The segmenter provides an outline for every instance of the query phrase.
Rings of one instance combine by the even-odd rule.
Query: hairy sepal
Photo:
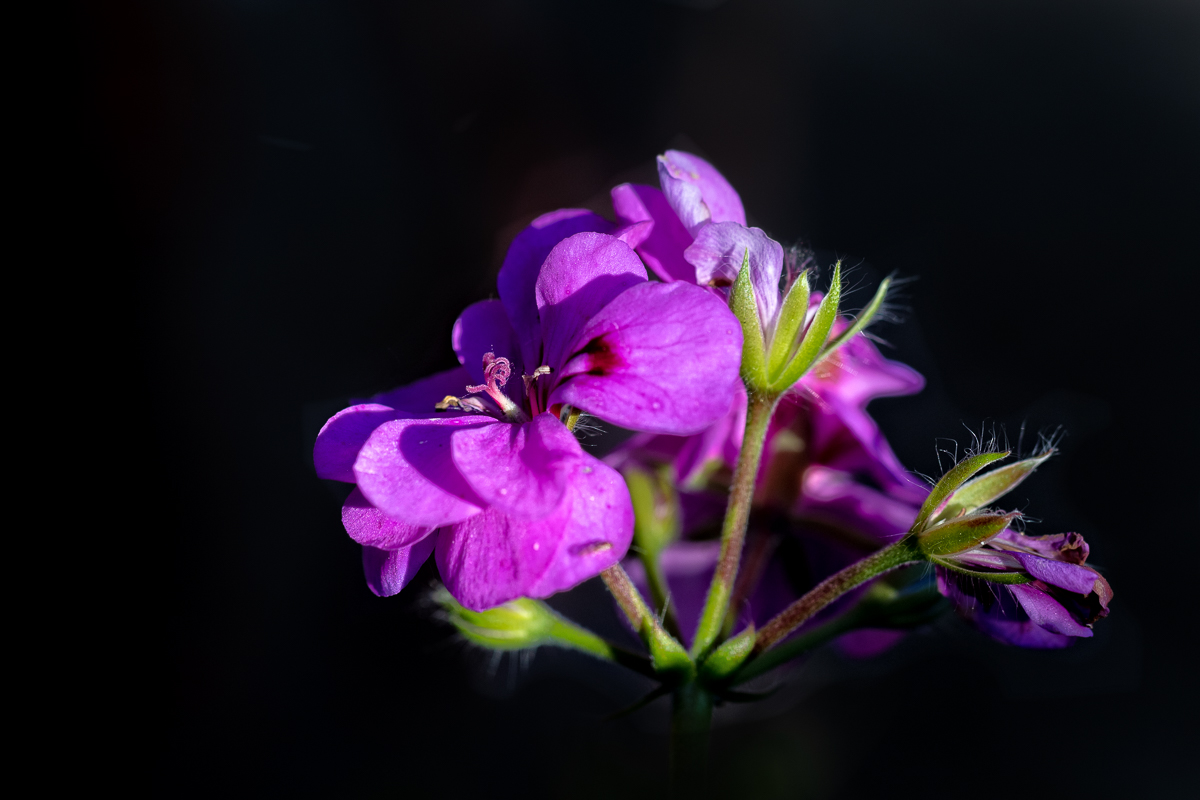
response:
[[[960,575],[999,584],[1010,585],[1017,585],[1031,583],[1035,580],[1025,572],[990,572],[968,569],[962,566],[951,559],[933,557],[929,560],[938,566]]]
[[[864,329],[871,321],[883,303],[890,285],[890,278],[885,278],[881,283],[876,293],[870,302],[857,317],[849,327],[827,345],[821,353],[819,358],[822,359],[830,355]]]
[[[768,359],[768,371],[772,383],[781,376],[798,344],[797,340],[802,332],[807,315],[810,293],[807,270],[804,270],[792,284],[782,304],[770,347]]]
[[[1020,516],[1017,511],[1006,514],[980,513],[963,517],[931,527],[916,535],[917,547],[927,556],[948,556],[974,549],[986,543],[1003,531],[1016,518]]]
[[[963,459],[948,471],[935,485],[921,507],[909,532],[918,532],[929,527],[929,519],[962,484],[987,465],[1007,457],[1011,453],[1008,451],[990,453],[983,453]]]
[[[743,349],[741,365],[741,374],[746,385],[752,389],[759,390],[766,388],[769,382],[766,367],[766,349],[764,339],[763,324],[759,317],[749,265],[749,251],[747,251],[731,292],[730,305],[731,309],[741,324],[743,335]]]
[[[935,524],[967,514],[988,505],[1014,489],[1039,466],[1053,455],[1055,451],[1051,448],[1040,455],[992,470],[965,483],[950,496],[944,507],[931,518],[930,524]]]
[[[837,316],[841,290],[840,261],[835,266],[834,272],[828,292],[823,299],[794,356],[780,376],[771,382],[770,389],[776,392],[783,392],[795,384],[813,366],[824,347]]]

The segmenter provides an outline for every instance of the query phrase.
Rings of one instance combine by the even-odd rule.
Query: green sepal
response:
[[[813,365],[822,351],[837,316],[841,290],[840,261],[836,263],[830,287],[822,301],[797,350],[795,355],[779,377],[770,383],[770,390],[777,392],[786,391],[798,381]]]
[[[647,555],[655,557],[678,537],[680,526],[680,513],[678,496],[669,477],[661,472],[654,473],[639,466],[632,464],[625,467],[622,472],[630,494],[635,515],[634,534],[634,545]]]
[[[773,334],[768,357],[768,378],[773,381],[781,375],[798,344],[797,340],[802,330],[807,316],[810,292],[807,269],[799,275],[790,288],[781,306],[779,317]]]
[[[919,549],[928,556],[946,556],[964,552],[979,547],[999,534],[1016,518],[1021,515],[1017,512],[1005,514],[981,513],[958,518],[927,529],[916,535],[916,542]]]
[[[867,326],[878,311],[886,297],[887,292],[890,286],[890,278],[885,278],[881,283],[876,293],[870,302],[856,318],[850,326],[827,345],[821,353],[819,359],[823,359],[834,352]]]
[[[727,640],[710,655],[703,663],[700,670],[703,677],[711,681],[719,681],[733,674],[749,656],[752,651],[756,638],[756,631],[752,624],[741,633]]]
[[[1023,572],[989,572],[967,569],[956,563],[951,559],[931,558],[931,562],[950,571],[967,576],[995,583],[1007,585],[1019,585],[1033,582],[1034,578]]]
[[[659,624],[649,622],[645,625],[644,638],[650,651],[652,665],[657,673],[671,674],[686,679],[694,674],[694,664],[684,647]]]
[[[747,250],[740,270],[731,291],[730,304],[731,309],[741,324],[743,335],[743,351],[741,365],[741,374],[745,384],[754,389],[763,389],[768,385],[763,327],[759,315],[750,273]]]
[[[965,514],[970,513],[995,501],[1015,488],[1038,467],[1056,452],[1051,448],[1040,455],[998,468],[966,482],[950,496],[944,507],[929,521],[933,524]]]
[[[936,484],[922,505],[909,532],[917,532],[929,526],[925,525],[931,516],[954,491],[981,469],[989,464],[1007,457],[1010,453],[1006,451],[994,453],[983,453],[963,459],[948,471]]]

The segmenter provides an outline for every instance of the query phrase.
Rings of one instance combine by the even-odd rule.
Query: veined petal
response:
[[[614,224],[590,211],[582,209],[561,209],[538,217],[514,239],[507,253],[497,279],[499,295],[519,342],[524,363],[532,370],[543,364],[541,349],[541,329],[534,290],[543,264],[551,250],[562,240],[580,232],[591,231],[610,232]]]
[[[1023,584],[1006,587],[1035,624],[1052,632],[1067,636],[1092,637],[1094,632],[1089,628],[1078,623],[1064,607],[1047,593],[1031,584]]]
[[[541,333],[545,348],[541,363],[559,370],[572,350],[568,349],[591,318],[626,289],[646,282],[647,275],[641,261],[630,247],[615,237],[606,234],[589,232],[577,234],[557,244],[549,253],[536,282],[536,301],[541,323]]]
[[[695,268],[684,259],[684,251],[694,240],[658,188],[635,184],[621,184],[611,190],[612,203],[618,220],[626,224],[644,221],[653,221],[654,226],[648,237],[635,248],[646,264],[664,282],[680,281],[696,283]]]
[[[634,516],[628,489],[620,474],[592,456],[586,454],[572,462],[568,493],[570,514],[553,557],[546,571],[525,593],[531,597],[546,597],[557,592],[566,590],[598,574],[624,557],[632,541]]]
[[[578,442],[562,422],[553,414],[539,414],[532,421],[522,424],[502,423],[458,431],[452,438],[451,451],[455,465],[479,497],[510,515],[526,519],[537,519],[552,513],[562,500],[567,484],[569,462],[581,457],[583,453]]]
[[[413,578],[435,548],[439,535],[432,534],[409,546],[389,551],[367,546],[363,546],[363,563],[364,573],[369,587],[374,594],[381,597],[392,596],[399,593]]]
[[[1085,567],[1021,552],[1010,552],[1031,576],[1044,582],[1081,595],[1086,595],[1092,592],[1097,578],[1097,573]]]
[[[314,464],[318,478],[356,483],[353,466],[362,448],[371,435],[380,425],[405,415],[388,406],[374,403],[367,403],[349,407],[340,411],[327,421],[318,434],[314,447]]]
[[[742,342],[741,327],[723,302],[702,288],[680,283],[643,283],[624,292],[591,319],[570,348],[575,355],[562,371],[562,380],[549,402],[565,402],[620,426],[637,430],[683,435],[699,432],[729,411],[737,384]]]
[[[451,439],[454,432],[506,424],[481,417],[460,417],[422,420],[402,419],[385,423],[375,430],[361,450],[353,468],[356,483],[367,500],[388,516],[412,525],[434,527],[458,522],[478,513],[486,506],[454,465],[451,455]]]
[[[738,194],[714,166],[696,155],[680,151],[670,150],[657,158],[660,181],[665,196],[683,224],[694,237],[709,220],[716,222],[732,221],[742,225],[746,224],[745,212]]]
[[[389,518],[367,500],[356,486],[345,502],[342,509],[342,518],[343,524],[350,538],[362,545],[389,551],[407,547],[431,535],[437,529],[429,526],[415,526]]]
[[[780,282],[783,265],[783,250],[780,244],[770,239],[761,229],[751,228],[732,222],[721,222],[708,225],[697,234],[695,242],[685,250],[685,259],[696,267],[696,281],[702,285],[732,285],[747,255],[758,313],[766,339],[769,343],[777,320],[780,304]]]
[[[435,413],[435,405],[447,395],[461,395],[466,385],[474,382],[470,373],[464,367],[458,367],[432,375],[412,383],[373,396],[369,402],[391,407],[402,413],[398,414],[396,418],[426,418]],[[447,412],[453,415],[457,412]]]
[[[440,575],[449,592],[467,609],[480,611],[526,595],[528,590],[545,572],[556,552],[569,516],[570,503],[564,501],[554,513],[537,520],[520,519],[494,507],[438,533],[436,559]]]

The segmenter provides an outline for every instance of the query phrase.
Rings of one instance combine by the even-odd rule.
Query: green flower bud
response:
[[[948,471],[936,484],[920,508],[910,532],[919,532],[931,526],[931,517],[953,493],[978,471],[989,464],[1007,457],[1009,451],[993,453],[983,453],[963,459]]]
[[[747,250],[740,270],[731,291],[730,308],[741,324],[743,335],[743,350],[741,366],[741,374],[746,385],[752,389],[759,390],[766,389],[768,382],[766,359],[766,348],[762,322],[759,317],[749,265],[749,251]]]
[[[463,607],[443,587],[435,593],[434,599],[446,611],[448,619],[465,638],[478,645],[495,650],[521,650],[549,643],[559,619],[557,614],[542,602],[526,598],[520,598],[483,611],[472,611]]]
[[[710,655],[701,666],[701,674],[706,678],[713,681],[719,681],[732,675],[745,661],[752,651],[756,638],[755,626],[751,625],[738,635],[727,640]]]

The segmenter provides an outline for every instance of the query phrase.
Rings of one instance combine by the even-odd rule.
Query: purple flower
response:
[[[940,592],[954,602],[960,614],[997,640],[1018,646],[1034,648],[1059,648],[1067,646],[1074,637],[1092,637],[1091,624],[1109,614],[1108,605],[1114,595],[1108,583],[1095,569],[1084,565],[1090,551],[1082,535],[1071,533],[1036,537],[1028,536],[1006,529],[985,545],[947,558],[955,567],[937,566],[938,585]],[[989,575],[998,578],[1020,576],[1030,582],[1009,584],[987,579]]]
[[[370,587],[381,596],[398,592],[432,551],[447,589],[466,607],[478,611],[521,596],[545,597],[597,574],[623,557],[632,536],[632,511],[626,487],[616,471],[585,452],[559,417],[568,406],[625,427],[678,435],[699,432],[725,413],[733,399],[741,348],[739,323],[717,297],[687,284],[651,283],[633,249],[650,225],[616,226],[589,212],[568,209],[541,217],[514,240],[498,278],[500,298],[468,306],[454,326],[452,344],[463,366],[341,411],[322,428],[313,454],[319,477],[357,483],[342,512],[347,533],[364,546],[364,566]]]

